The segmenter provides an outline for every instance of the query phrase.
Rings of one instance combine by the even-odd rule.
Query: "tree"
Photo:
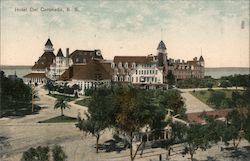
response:
[[[184,134],[186,142],[184,144],[184,149],[183,154],[185,154],[189,153],[191,160],[192,161],[194,160],[193,156],[194,156],[196,150],[200,148],[200,149],[205,150],[208,148],[209,148],[209,140],[205,137],[204,136],[207,132],[205,127],[199,124],[190,124],[189,127],[182,127],[186,129],[182,129],[185,130],[183,134]]]
[[[233,146],[236,151],[240,142],[243,137],[244,131],[244,125],[243,127],[245,120],[245,116],[237,110],[231,110],[233,111],[229,112],[226,118],[225,128],[223,130],[222,141],[227,145],[229,145],[229,141],[233,140]]]
[[[49,161],[49,148],[48,146],[44,147],[39,146],[36,148],[31,148],[23,153],[21,160],[22,161]]]
[[[130,149],[130,157],[131,161],[135,159],[138,150],[143,142],[140,142],[134,153],[133,152],[133,139],[136,132],[140,132],[138,131],[143,127],[152,123],[152,114],[154,113],[155,107],[154,101],[151,96],[147,91],[131,88],[127,86],[120,86],[115,92],[115,124],[114,126],[125,133],[128,136],[130,144],[131,144]]]
[[[76,127],[80,129],[82,131],[87,133],[85,134],[92,134],[95,138],[96,136],[96,153],[98,153],[98,145],[100,137],[103,131],[106,127],[103,123],[96,120],[90,117],[90,115],[86,114],[87,118],[86,120],[84,119],[79,119],[77,125],[76,123]]]
[[[245,135],[244,136],[247,141],[248,139],[249,144],[250,142],[250,108],[248,108],[248,111],[245,122],[244,123]]]
[[[166,109],[170,109],[174,111],[173,114],[174,115],[175,115],[179,114],[181,118],[185,117],[186,108],[185,110],[184,106],[185,104],[182,97],[181,96],[179,91],[175,90],[170,90],[168,91],[160,94],[159,98],[159,103],[166,111]]]
[[[175,76],[174,75],[171,70],[169,70],[167,76],[167,81],[170,86],[174,85],[176,82]]]
[[[47,81],[45,85],[45,90],[46,88],[49,92],[50,95],[52,93],[50,92],[55,90],[55,87],[52,81]]]
[[[52,153],[53,159],[55,161],[66,161],[67,157],[67,156],[63,150],[63,148],[59,145],[54,145],[52,149]]]
[[[0,79],[0,88],[1,86],[0,95],[1,101],[0,117],[5,116],[12,116],[10,115],[20,116],[32,113],[31,109],[31,99],[32,97],[31,90],[30,86],[26,85],[21,79],[17,77],[11,78],[7,78],[2,70],[1,72]]]
[[[60,108],[61,110],[61,116],[64,116],[63,111],[65,109],[70,107],[67,102],[67,98],[65,97],[59,97],[56,101],[54,107],[54,109],[56,109]]]
[[[228,80],[224,80],[220,83],[220,87],[224,88],[231,87],[232,87],[232,85]]]
[[[113,97],[111,89],[107,88],[103,87],[105,88],[101,88],[94,90],[88,106],[88,113],[86,113],[87,120],[82,119],[81,121],[81,118],[76,126],[80,129],[80,130],[85,132],[91,134],[96,137],[96,151],[98,154],[98,145],[99,139],[104,129],[110,126],[114,121],[114,115],[113,117],[114,112],[113,101]]]

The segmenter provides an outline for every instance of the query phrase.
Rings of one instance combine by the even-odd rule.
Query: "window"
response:
[[[122,63],[120,62],[119,61],[118,68],[122,68]]]
[[[138,77],[136,77],[136,82],[138,82]]]
[[[135,68],[136,66],[135,62],[132,63],[132,68]]]
[[[125,71],[123,67],[121,70],[121,74],[125,74]]]
[[[111,63],[111,68],[114,68],[115,67],[115,63]]]
[[[137,76],[138,72],[136,69],[136,74]]]
[[[123,81],[123,76],[120,76],[120,81]]]
[[[114,81],[118,81],[118,78],[115,74],[114,79]]]
[[[126,61],[125,66],[125,68],[128,68],[128,63]]]
[[[115,74],[118,74],[118,70],[119,69],[115,68]]]
[[[158,72],[156,69],[156,76]]]

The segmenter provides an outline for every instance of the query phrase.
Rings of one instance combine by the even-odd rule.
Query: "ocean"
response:
[[[31,68],[33,67],[29,66],[1,66],[1,70],[4,71],[5,75],[6,76],[10,75],[14,75],[16,72],[16,75],[20,78],[21,78],[27,74],[28,74],[32,71]]]
[[[211,76],[216,79],[221,77],[223,76],[227,76],[237,74],[249,74],[249,68],[245,68],[231,67],[227,67],[225,68],[205,68],[205,76]],[[21,78],[25,75],[31,72],[31,66],[2,66],[1,69],[2,70],[4,71],[6,76],[15,74],[16,71],[17,76]]]
[[[212,78],[216,78],[217,79],[223,76],[228,76],[238,74],[244,75],[245,74],[250,74],[250,68],[246,68],[234,67],[225,67],[221,68],[205,68],[205,76],[212,76]]]

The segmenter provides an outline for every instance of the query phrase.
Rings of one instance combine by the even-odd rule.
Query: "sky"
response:
[[[100,1],[96,0],[82,1],[78,0],[74,1],[66,0],[33,0],[1,0],[1,65],[33,65],[43,53],[44,45],[49,37],[54,45],[55,55],[60,47],[65,55],[67,47],[72,52],[77,49],[82,50],[88,50],[101,49],[104,59],[113,59],[114,56],[144,56],[157,53],[156,49],[161,39],[166,43],[168,58],[186,60],[190,60],[201,55],[205,58],[205,67],[249,67],[249,6],[249,0],[176,0],[178,1],[166,0],[144,1],[106,0]],[[43,11],[49,8],[61,10],[59,11]],[[19,11],[22,9],[26,9],[26,11]]]

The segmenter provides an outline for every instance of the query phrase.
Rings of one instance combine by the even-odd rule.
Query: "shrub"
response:
[[[44,147],[38,146],[40,147],[35,148],[31,148],[24,152],[22,156],[21,161],[49,161],[49,148],[48,146]]]
[[[65,161],[67,157],[67,156],[60,145],[54,145],[52,149],[52,153],[53,159],[55,161]]]
[[[219,91],[215,91],[211,93],[208,99],[208,102],[215,105],[217,107],[219,107],[221,105],[222,99],[223,101],[226,97],[226,93],[224,92]]]

